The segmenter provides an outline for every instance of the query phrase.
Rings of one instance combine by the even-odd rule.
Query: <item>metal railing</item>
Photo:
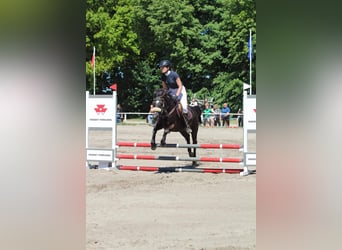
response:
[[[116,116],[120,117],[121,121],[124,123],[140,124],[144,124],[147,122],[138,122],[140,121],[134,122],[128,122],[128,116],[132,115],[145,116],[149,115],[154,113],[144,112],[120,112],[116,114],[118,115]],[[232,117],[235,116],[243,116],[243,114],[239,113],[230,113],[230,120],[233,121],[239,119],[236,117]],[[209,116],[213,118],[217,115],[221,115],[225,113],[217,113],[215,114],[210,114]],[[203,113],[201,114],[202,118],[202,122],[204,121]]]

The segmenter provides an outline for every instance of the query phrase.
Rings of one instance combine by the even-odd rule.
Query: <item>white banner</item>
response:
[[[93,97],[87,98],[87,127],[106,128],[113,128],[113,124],[115,117],[115,109],[114,111],[115,105],[112,96],[104,96],[100,97],[96,96],[98,97],[92,98]]]
[[[88,161],[97,161],[112,162],[114,161],[113,150],[111,149],[87,149],[87,156],[86,156]]]
[[[244,122],[243,126],[248,130],[256,130],[256,100],[255,96],[246,95],[244,99]]]

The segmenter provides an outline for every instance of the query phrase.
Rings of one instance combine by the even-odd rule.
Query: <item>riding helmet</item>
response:
[[[171,67],[171,63],[167,60],[162,60],[159,64],[159,66],[160,68],[166,66],[164,67],[169,67],[170,68]]]

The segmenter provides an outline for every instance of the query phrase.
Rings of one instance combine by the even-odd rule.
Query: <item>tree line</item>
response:
[[[93,93],[93,69],[91,62],[94,45],[96,49],[96,94],[108,94],[106,87],[113,83],[117,83],[118,89],[118,101],[125,111],[148,112],[152,98],[153,92],[161,87],[160,74],[158,63],[163,59],[169,59],[186,87],[189,99],[194,96],[199,99],[213,98],[215,103],[220,105],[226,101],[235,113],[242,105],[242,93],[243,83],[249,83],[250,71],[250,65],[248,57],[248,43],[250,29],[252,33],[253,54],[252,67],[252,78],[253,94],[257,92],[255,83],[256,75],[256,0],[178,0],[168,1],[146,0],[86,0],[86,89]]]

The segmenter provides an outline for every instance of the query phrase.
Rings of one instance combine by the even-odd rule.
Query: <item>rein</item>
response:
[[[178,107],[179,103],[177,102],[173,108],[167,113],[168,118],[169,117],[175,112],[176,112],[178,116],[180,116],[179,112],[179,108]],[[170,101],[171,97],[166,90],[165,90],[162,95],[161,97],[163,98],[164,104],[163,102],[164,106],[168,106],[165,99],[168,98],[169,98],[169,104],[170,102]],[[174,101],[172,100],[171,100],[172,103]],[[167,108],[166,109],[167,111]]]
[[[171,110],[167,115],[170,116],[176,111],[178,116],[179,114],[179,109],[177,108],[178,104],[173,108]]]
[[[180,117],[180,112],[178,106],[179,104],[177,103],[169,112],[168,109],[170,102],[171,96],[169,95],[167,90],[162,90],[162,93],[158,96],[156,98],[156,102],[162,102],[162,105],[157,109],[160,109],[161,113],[168,117],[171,117],[172,114],[176,112],[178,117]],[[166,99],[169,98],[169,100]]]

